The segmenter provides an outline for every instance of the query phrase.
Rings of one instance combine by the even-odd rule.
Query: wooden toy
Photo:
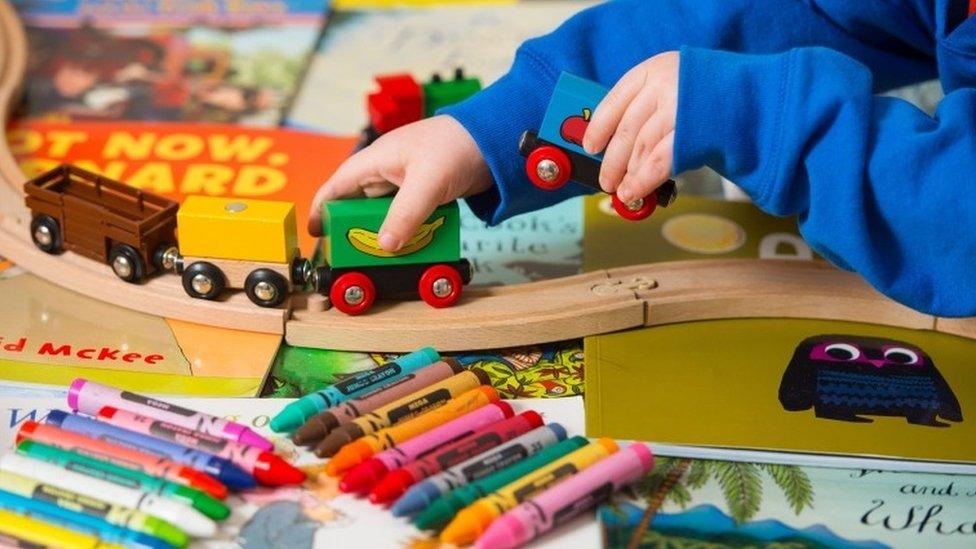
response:
[[[522,135],[519,145],[520,153],[526,157],[526,172],[532,183],[539,188],[546,190],[556,190],[571,180],[600,192],[599,177],[602,155],[590,155],[582,147],[582,141],[592,113],[608,90],[596,83],[563,72],[556,85],[539,131],[527,131]],[[625,205],[614,193],[611,200],[615,211],[624,219],[637,220],[648,218],[658,205],[668,207],[678,193],[674,181],[668,180],[651,195]]]
[[[374,305],[374,315],[352,317],[337,310],[323,310],[327,298],[295,296],[295,309],[254,307],[242,292],[229,293],[218,301],[195,300],[187,296],[177,276],[156,276],[136,286],[118,279],[107,266],[68,251],[59,256],[48,255],[30,242],[30,210],[24,205],[23,182],[27,179],[19,169],[4,140],[0,144],[0,255],[40,277],[94,299],[154,315],[220,327],[281,334],[292,344],[346,350],[381,352],[408,351],[427,344],[449,351],[529,345],[643,326],[719,318],[770,317],[846,320],[937,331],[976,339],[976,319],[946,319],[918,313],[885,298],[853,273],[843,272],[822,263],[755,260],[706,260],[643,265],[594,272],[548,281],[495,288],[464,290],[469,298],[451,308],[436,311],[417,301],[390,301]],[[6,126],[9,114],[17,104],[28,52],[24,33],[8,0],[0,0],[0,126]]]
[[[110,265],[116,275],[127,282],[140,282],[147,275],[157,271],[171,268],[175,250],[175,236],[177,203],[65,163],[25,183],[26,203],[31,212],[30,234],[35,245],[46,253],[55,254],[68,250]]]
[[[392,253],[382,250],[377,240],[378,232],[392,201],[392,197],[332,201],[323,204],[323,229],[326,264],[316,270],[316,287],[319,292],[328,295],[333,306],[346,314],[357,315],[369,310],[378,295],[418,294],[428,304],[437,308],[449,307],[460,299],[462,287],[470,281],[471,271],[468,261],[460,257],[460,224],[458,204],[454,202],[438,207],[417,232],[399,251]]]
[[[457,68],[453,79],[445,80],[437,72],[425,83],[418,83],[412,75],[404,73],[376,76],[375,80],[380,90],[367,95],[367,110],[370,122],[364,132],[358,148],[366,147],[381,135],[402,126],[434,115],[438,109],[461,101],[480,90],[481,84],[479,79],[466,76],[461,68]]]
[[[192,297],[211,300],[219,297],[225,289],[243,289],[252,302],[263,307],[276,307],[282,304],[296,287],[302,287],[310,274],[310,265],[300,254],[297,241],[295,209],[293,204],[285,202],[202,196],[191,196],[185,200],[177,215],[180,243],[180,255],[176,260],[176,272],[181,275],[184,289]]]

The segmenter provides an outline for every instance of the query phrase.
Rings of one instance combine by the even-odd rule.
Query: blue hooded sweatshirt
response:
[[[474,137],[492,172],[497,186],[469,201],[476,214],[492,224],[519,213],[542,208],[586,191],[579,185],[567,185],[555,193],[536,189],[528,180],[516,145],[523,130],[538,128],[558,76],[563,70],[611,86],[629,69],[661,51],[680,50],[678,108],[673,161],[675,173],[707,165],[741,186],[759,207],[772,214],[797,216],[801,233],[815,250],[837,265],[859,273],[881,292],[917,310],[943,316],[976,316],[976,16],[967,17],[967,0],[618,0],[582,11],[549,35],[527,41],[518,50],[511,71],[476,96],[443,111],[457,119]],[[933,117],[903,100],[878,96],[878,92],[938,77],[946,94]]]

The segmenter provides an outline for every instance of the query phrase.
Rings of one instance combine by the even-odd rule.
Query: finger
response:
[[[385,250],[391,252],[399,250],[417,231],[421,225],[441,202],[444,186],[439,183],[439,178],[430,175],[429,172],[415,171],[407,173],[399,192],[395,195],[385,219],[380,229],[378,238],[380,246]]]
[[[615,131],[628,106],[643,86],[646,74],[643,67],[639,65],[625,74],[601,101],[596,108],[589,123],[583,139],[584,150],[591,154],[597,154],[604,150]]]
[[[627,166],[627,173],[635,172],[643,161],[650,153],[658,143],[662,141],[667,134],[674,131],[674,110],[665,105],[658,104],[654,112],[640,130],[635,141]]]
[[[384,154],[385,146],[378,142],[361,150],[346,160],[336,171],[319,189],[313,198],[309,215],[309,232],[316,236],[321,234],[321,203],[341,198],[348,198],[368,196],[367,190],[378,185],[382,186],[387,180],[382,172],[390,172],[390,159],[396,159],[396,155]]]
[[[642,128],[655,112],[657,100],[653,91],[646,88],[637,95],[628,107],[611,139],[604,155],[599,178],[600,184],[605,192],[615,192],[625,174],[639,134]]]
[[[671,176],[674,138],[674,131],[665,135],[639,165],[635,172],[628,172],[617,191],[617,195],[620,200],[626,203],[648,196],[653,192]]]

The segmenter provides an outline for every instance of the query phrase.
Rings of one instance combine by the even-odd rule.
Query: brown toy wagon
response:
[[[33,242],[43,251],[53,254],[68,250],[110,265],[117,276],[128,282],[137,282],[158,270],[170,269],[177,254],[175,233],[178,204],[168,199],[145,192],[66,163],[25,183],[26,203],[32,214],[30,229]]]

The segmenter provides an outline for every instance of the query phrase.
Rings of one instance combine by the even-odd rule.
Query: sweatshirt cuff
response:
[[[443,114],[453,117],[469,132],[479,148],[493,176],[495,185],[487,191],[467,199],[468,205],[479,218],[491,225],[495,225],[512,216],[549,206],[584,193],[585,187],[571,183],[555,191],[545,191],[534,186],[525,172],[525,159],[519,154],[518,145],[521,134],[527,130],[538,130],[559,73],[549,67],[530,52],[522,49],[518,53],[510,71],[494,83],[465,101],[439,110],[437,114]]]
[[[782,132],[789,121],[784,120],[793,54],[753,55],[683,46],[680,51],[677,115],[673,159],[675,173],[707,166],[739,185],[762,208],[777,214],[778,205],[769,203],[772,187],[777,177]]]

